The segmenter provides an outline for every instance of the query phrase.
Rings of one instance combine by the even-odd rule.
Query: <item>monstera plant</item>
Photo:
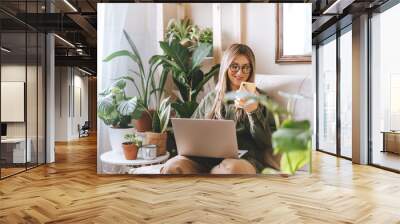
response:
[[[310,122],[307,120],[294,120],[292,114],[292,103],[294,99],[299,98],[299,95],[291,94],[280,94],[289,98],[287,108],[285,109],[265,95],[257,95],[245,92],[231,92],[226,95],[225,100],[227,101],[234,100],[239,98],[257,102],[268,109],[268,111],[272,113],[275,121],[276,130],[272,135],[273,153],[281,155],[280,167],[282,172],[290,174],[294,174],[299,169],[308,164],[310,165],[309,170],[311,173],[311,131]],[[262,171],[264,173],[270,173],[271,169],[267,168]]]
[[[219,73],[219,64],[215,65],[205,74],[200,67],[212,48],[211,44],[205,43],[201,43],[197,45],[192,53],[185,47],[176,40],[170,42],[164,41],[160,41],[160,46],[164,53],[164,55],[158,55],[155,59],[162,61],[164,69],[171,72],[173,81],[179,91],[180,96],[177,102],[172,103],[172,106],[179,116],[186,118],[190,117],[198,106],[197,97],[205,84],[215,75]]]
[[[111,85],[100,93],[99,94],[97,111],[98,109],[98,116],[105,124],[110,126],[114,128],[129,128],[131,121],[134,116],[135,115],[129,111],[128,105],[136,106],[137,102],[137,98],[127,96],[125,90],[126,84],[126,80],[119,79],[114,81]]]
[[[97,108],[98,112],[98,116],[104,123],[110,127],[108,132],[111,146],[113,150],[118,151],[122,151],[122,143],[123,141],[122,136],[129,134],[133,132],[133,128],[131,122],[131,120],[139,115],[136,113],[132,113],[132,107],[136,107],[139,103],[138,98],[134,97],[127,96],[125,89],[126,87],[126,80],[118,79],[113,82],[109,87],[105,89],[99,94],[98,99],[98,104]]]

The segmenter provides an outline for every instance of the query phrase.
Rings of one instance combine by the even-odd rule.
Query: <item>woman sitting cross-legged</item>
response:
[[[255,76],[255,58],[253,52],[248,46],[241,44],[232,44],[224,53],[221,63],[218,82],[215,90],[209,93],[200,103],[192,118],[201,119],[225,119],[234,120],[236,124],[236,131],[239,149],[249,150],[241,159],[230,159],[216,158],[177,156],[168,160],[161,170],[162,174],[195,174],[200,173],[223,174],[253,174],[258,173],[266,166],[279,169],[278,158],[272,154],[271,133],[274,124],[272,114],[264,107],[255,102],[251,103],[247,103],[242,100],[236,100],[235,103],[225,104],[224,99],[225,93],[238,90],[243,82],[254,82]],[[256,94],[261,93],[257,89]]]

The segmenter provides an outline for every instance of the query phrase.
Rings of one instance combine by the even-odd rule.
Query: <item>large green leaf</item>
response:
[[[164,62],[164,66],[167,65],[171,67],[175,70],[179,72],[183,71],[182,70],[182,68],[176,63],[169,58],[170,57],[158,55],[157,56],[160,60]]]
[[[160,103],[160,106],[158,111],[160,122],[160,131],[161,133],[166,131],[168,124],[170,116],[171,106],[169,101],[169,97],[165,99]]]
[[[138,57],[131,52],[127,50],[119,50],[121,51],[117,51],[113,53],[108,56],[102,61],[107,62],[108,62],[114,59],[114,58],[126,56],[130,58],[137,63],[139,59],[138,58]]]
[[[280,165],[281,167],[281,171],[291,174],[294,174],[297,170],[310,163],[311,161],[309,149],[308,150],[302,151],[294,151],[283,153],[281,159]]]
[[[174,83],[177,87],[180,93],[182,98],[185,101],[189,101],[190,87],[186,80],[184,75],[182,75],[179,73],[173,72],[172,77],[173,75],[173,81]]]
[[[162,72],[160,76],[159,85],[159,94],[158,99],[161,100],[162,95],[164,91],[166,82],[167,80],[168,75],[170,72],[171,71],[169,67],[167,66],[163,66],[163,68]]]
[[[122,101],[118,106],[118,108],[117,108],[120,113],[125,116],[132,114],[136,109],[137,105],[137,101],[138,101],[137,97],[130,98],[132,99]]]
[[[307,120],[298,121],[290,120],[285,120],[284,122],[283,120],[281,127],[284,128],[300,129],[305,130],[309,130],[310,128],[310,122]]]
[[[278,128],[278,130],[273,133],[272,136],[272,141],[274,149],[274,153],[278,153],[296,151],[304,151],[308,149],[308,145],[311,140],[311,133],[309,129],[293,128]]]
[[[197,96],[203,88],[204,85],[213,77],[218,74],[220,66],[221,65],[217,64],[212,67],[209,72],[205,74],[202,80],[196,85],[194,85],[192,89],[193,89],[191,95],[192,93],[192,100],[196,100]]]
[[[161,131],[161,127],[159,115],[157,112],[155,112],[152,117],[152,131],[156,133],[160,133]]]
[[[209,55],[211,51],[212,47],[212,45],[207,43],[200,43],[196,49],[195,50],[192,57],[192,69],[194,69],[199,66],[200,66],[203,61],[207,55]]]
[[[178,65],[179,69],[186,73],[188,73],[188,58],[190,57],[188,49],[182,46],[178,41],[174,40],[171,44],[162,41],[160,42],[160,46],[166,55],[169,57]]]
[[[112,112],[114,104],[113,101],[113,96],[110,94],[104,97],[99,97],[98,102],[97,110],[101,113],[107,114]]]
[[[186,102],[175,102],[171,104],[172,108],[178,113],[179,117],[184,118],[190,118],[198,106],[198,103],[194,101],[188,101]]]
[[[143,70],[143,65],[140,55],[136,46],[133,41],[129,35],[126,31],[127,30],[123,30],[124,35],[128,42],[132,50],[134,55],[135,55],[138,60],[136,61],[141,69]]]
[[[111,84],[111,88],[118,88],[119,91],[123,91],[123,90],[126,86],[126,81],[123,79],[119,79],[115,81]],[[114,89],[111,90],[115,93],[116,90]]]
[[[203,71],[199,69],[195,69],[195,70],[191,72],[191,81],[193,89],[197,87],[202,80],[204,79],[204,75]]]

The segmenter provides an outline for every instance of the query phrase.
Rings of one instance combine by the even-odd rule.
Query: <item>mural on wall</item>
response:
[[[266,42],[256,41],[263,38],[264,32],[257,33],[251,25],[246,25],[245,21],[251,22],[244,15],[259,16],[266,16],[263,10],[275,12],[276,4],[264,4],[260,7],[253,4],[191,4],[99,4],[99,20],[98,87],[98,173],[162,174],[293,174],[310,170],[311,154],[311,125],[308,119],[298,119],[294,112],[296,101],[313,101],[310,97],[298,94],[298,88],[294,88],[290,91],[278,91],[280,96],[286,99],[283,103],[279,103],[270,97],[269,89],[260,89],[255,77],[262,70],[257,70],[256,61],[266,59],[257,55],[272,55],[267,60],[274,61],[273,54],[261,52],[261,49],[274,49],[274,45],[266,46]],[[135,22],[134,17],[145,18],[147,27]],[[300,65],[307,75],[311,75],[311,65]],[[204,10],[211,16],[203,20],[199,15]],[[225,37],[230,43],[222,47]],[[261,35],[256,38],[249,38],[254,34]],[[234,27],[229,33],[227,27]],[[230,19],[222,15],[231,15]],[[105,16],[114,18],[105,20]]]

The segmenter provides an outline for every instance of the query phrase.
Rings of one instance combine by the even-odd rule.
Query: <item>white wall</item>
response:
[[[29,75],[34,73],[36,76],[36,67],[30,66],[25,67],[25,65],[11,64],[6,65],[1,65],[1,81],[11,81],[26,82],[25,77],[27,71]],[[26,122],[9,122],[7,126],[7,133],[8,137],[25,137],[25,130]],[[32,120],[36,122],[37,117],[35,111],[31,110],[32,109],[27,108],[28,112],[33,112],[27,114],[27,119],[29,123],[28,126],[28,138],[30,133],[32,133],[31,129],[33,128]],[[36,108],[36,87],[35,89],[27,88],[28,92],[27,95],[28,99],[27,100],[27,104],[35,103],[34,105],[27,105]],[[32,84],[36,85],[36,80],[34,83],[30,83],[34,80],[29,80],[30,88]],[[7,110],[7,108],[0,108],[3,110]],[[35,127],[36,129],[36,124]]]
[[[237,18],[238,14],[236,13],[234,8],[238,3],[221,3],[221,14],[222,50],[226,49],[231,44],[238,42],[235,33],[235,29],[241,27],[242,43],[250,46],[255,53],[257,65],[256,74],[311,75],[311,64],[275,64],[276,25],[276,5],[272,3],[250,3],[246,4],[242,3],[241,16],[241,24],[238,24]],[[192,19],[195,24],[198,24],[202,27],[212,27],[212,4],[207,4],[190,3],[192,4],[184,4],[186,16]],[[173,14],[169,13],[170,17]]]
[[[212,18],[213,20],[212,13],[212,4],[206,3],[190,3],[188,4],[182,4],[185,8],[185,16],[186,16],[191,19],[194,24],[198,25],[200,29],[203,29],[207,27],[212,27]]]
[[[27,117],[25,122],[7,122],[7,137],[12,138],[19,138],[27,136],[31,141],[32,157],[36,163],[36,154],[39,153],[39,163],[44,163],[44,131],[44,124],[45,124],[43,112],[44,106],[44,96],[43,81],[44,75],[40,66],[38,67],[29,65],[27,66],[19,64],[3,64],[1,67],[1,81],[11,81],[24,82],[26,86],[26,108],[22,108],[22,110],[26,110],[26,115]],[[1,110],[10,110],[10,108],[1,108]],[[1,97],[7,97],[6,95]]]
[[[78,128],[78,124],[83,125],[85,121],[88,121],[88,78],[81,72],[75,68],[67,67],[56,67],[55,87],[55,141],[67,141],[75,139],[79,137]],[[81,94],[80,102],[76,91],[80,89]],[[80,113],[79,106],[81,104],[82,114]]]
[[[256,57],[257,67],[257,73],[264,74],[276,74],[299,75],[311,75],[311,64],[277,64],[275,63],[276,25],[275,11],[276,12],[275,4],[270,4],[255,3],[251,4],[243,4],[244,18],[244,27],[242,28],[244,33],[244,43],[250,46],[254,51]]]

